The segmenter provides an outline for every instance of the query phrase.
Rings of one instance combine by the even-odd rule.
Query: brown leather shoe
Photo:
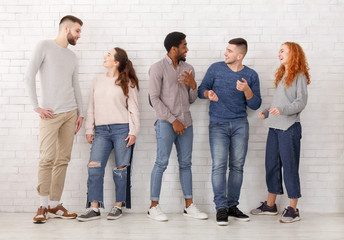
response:
[[[69,213],[68,210],[63,207],[61,203],[54,208],[50,208],[50,206],[48,206],[48,210],[47,210],[49,214],[49,217],[67,219],[73,219],[77,217],[77,214],[75,213]]]
[[[47,213],[47,208],[46,208],[42,206],[40,206],[37,211],[36,215],[33,219],[33,222],[36,223],[45,223],[48,218]]]

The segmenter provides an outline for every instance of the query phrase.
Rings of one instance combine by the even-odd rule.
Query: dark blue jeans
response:
[[[227,208],[238,205],[243,178],[243,169],[247,152],[249,136],[249,124],[246,118],[228,122],[210,122],[209,127],[209,138],[212,160],[212,183],[214,195],[214,202],[217,210],[221,208]],[[227,168],[229,168],[228,183],[226,180],[226,176]]]
[[[283,194],[282,179],[282,167],[283,169],[283,177],[286,189],[288,194],[288,198],[293,199],[301,198],[299,172],[300,150],[300,142],[302,135],[302,130],[300,122],[296,122],[286,130],[282,130],[270,128],[267,139],[265,167],[266,169],[266,182],[269,193],[276,194]]]
[[[105,168],[111,151],[114,149],[115,160],[116,168],[113,169],[113,178],[115,183],[116,201],[126,203],[128,170],[131,158],[133,145],[127,148],[126,146],[127,142],[125,140],[129,132],[129,124],[112,124],[108,125],[96,126],[94,140],[92,144],[91,152],[88,167],[88,182],[87,207],[89,207],[91,202],[98,202],[100,207],[103,207],[103,188]],[[117,168],[123,166],[126,167],[119,169]]]

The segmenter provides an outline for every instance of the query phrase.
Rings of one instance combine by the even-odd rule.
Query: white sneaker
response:
[[[182,215],[190,217],[197,219],[203,220],[208,219],[208,215],[207,214],[202,212],[197,208],[195,204],[192,203],[189,207],[184,209],[184,214]]]
[[[168,221],[168,220],[167,216],[163,213],[159,205],[157,205],[153,207],[149,209],[148,208],[147,217],[148,217],[154,220],[159,221]]]

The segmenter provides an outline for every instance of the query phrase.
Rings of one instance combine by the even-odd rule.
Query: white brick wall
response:
[[[149,204],[149,189],[150,173],[154,163],[156,150],[153,112],[147,101],[148,76],[147,72],[151,64],[163,57],[165,53],[163,41],[166,34],[176,30],[186,33],[189,49],[188,62],[195,66],[197,82],[200,83],[209,65],[214,62],[223,60],[223,53],[229,39],[236,37],[245,37],[249,43],[249,51],[244,63],[259,73],[264,108],[271,102],[273,91],[273,74],[279,63],[277,56],[280,44],[286,41],[295,41],[301,44],[305,51],[311,68],[312,83],[309,87],[309,104],[302,115],[303,131],[301,167],[302,196],[299,206],[304,211],[344,212],[344,147],[344,82],[342,78],[344,71],[344,0],[247,0],[243,1],[219,0],[58,0],[51,1],[39,0],[2,0],[0,7],[0,196],[0,211],[34,211],[39,203],[35,188],[37,181],[37,169],[39,154],[38,118],[29,103],[23,77],[34,46],[39,40],[55,38],[59,19],[66,14],[76,15],[84,21],[82,36],[77,46],[71,48],[78,55],[80,63],[80,78],[85,110],[87,106],[91,82],[95,75],[106,70],[101,66],[103,53],[116,45],[126,49],[136,68],[141,84],[140,101],[142,131],[137,140],[133,168],[133,212],[144,212]],[[194,197],[196,202],[203,210],[210,211],[214,209],[212,190],[210,181],[211,163],[208,141],[208,105],[206,101],[197,100],[192,109],[195,136],[193,158]],[[249,111],[250,131],[250,142],[241,197],[241,208],[246,211],[258,205],[266,196],[264,161],[267,130],[257,118],[257,111]],[[87,143],[82,129],[75,139],[71,162],[69,167],[62,201],[71,209],[81,212],[84,208],[86,199],[87,165],[90,147]],[[173,151],[164,179],[161,197],[162,208],[169,212],[181,211],[183,201],[178,176],[177,154]],[[107,168],[105,179],[105,201],[107,210],[114,201],[114,187],[111,174],[112,161]],[[282,208],[289,202],[285,195],[278,200]]]

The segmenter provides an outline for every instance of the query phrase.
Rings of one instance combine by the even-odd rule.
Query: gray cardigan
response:
[[[265,122],[265,126],[271,128],[286,130],[292,125],[296,122],[300,122],[300,114],[305,107],[307,103],[308,94],[307,89],[307,77],[302,73],[293,81],[292,85],[287,88],[285,86],[285,74],[280,82],[279,82],[274,94],[272,102],[269,108],[266,108],[263,112],[266,119]],[[280,116],[276,116],[269,114],[268,110],[277,107],[280,112]]]

